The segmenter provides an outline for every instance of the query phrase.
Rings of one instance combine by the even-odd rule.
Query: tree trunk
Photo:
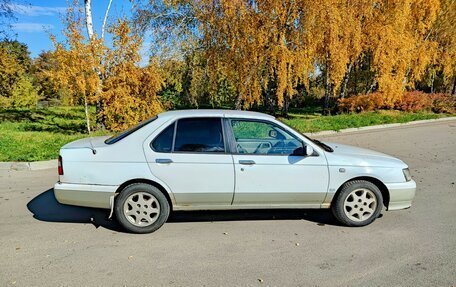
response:
[[[434,86],[435,76],[435,72],[433,72],[431,78],[431,93],[434,93]]]
[[[404,91],[406,90],[406,86],[408,81],[408,77],[409,77],[411,72],[411,68],[408,68],[406,73],[403,79],[403,81],[402,86],[403,84],[402,90]]]
[[[96,122],[97,130],[103,130],[106,128],[105,123],[105,118],[103,114],[103,101],[100,99],[98,99],[96,103]]]
[[[87,128],[88,133],[91,134],[90,121],[88,106],[86,93],[85,95],[84,93],[84,104],[86,120]]]
[[[242,108],[242,99],[241,95],[238,94],[235,101],[235,110],[241,110]]]
[[[266,96],[265,105],[270,115],[275,115],[275,101],[274,96],[270,90],[267,90],[266,92]]]
[[[287,96],[285,96],[284,99],[284,103],[282,109],[282,116],[284,117],[288,117],[288,114],[290,102],[290,98]]]
[[[451,95],[452,95],[456,96],[456,77],[454,77],[452,91],[451,90]]]
[[[270,99],[268,104],[269,106],[269,111],[270,115],[276,116],[275,115],[275,107],[274,100],[272,99]]]
[[[354,91],[353,91],[355,95],[358,94],[358,74],[359,68],[358,70],[358,66],[359,65],[355,66],[354,75]]]
[[[373,84],[370,84],[370,80],[371,80],[369,76],[369,72],[366,72],[367,75],[365,77],[366,82],[365,89],[366,94],[369,94],[370,92],[373,88]],[[371,71],[371,57],[370,55],[367,59],[367,64],[366,62],[367,68],[366,66],[366,71]],[[373,82],[374,83],[376,82],[376,75],[375,74],[372,80]]]
[[[326,66],[325,77],[325,92],[324,103],[323,114],[325,115],[329,115],[330,113],[329,109],[330,103],[330,99],[332,95],[332,84],[330,83],[329,72],[327,67]]]
[[[90,40],[92,40],[94,33],[93,28],[92,13],[91,4],[91,0],[84,0],[85,13],[86,19],[86,26],[88,35]]]
[[[105,120],[103,115],[102,117],[103,107],[104,107],[102,97],[101,99],[102,85],[103,77],[99,69],[95,69],[99,77],[101,82],[95,93],[96,103],[96,129],[105,129]],[[86,21],[86,26],[89,39],[92,43],[94,37],[93,20],[91,4],[91,0],[84,0],[84,4]],[[101,39],[105,38],[104,37],[105,28],[109,12],[113,0],[109,0],[109,1],[104,17],[101,30]]]
[[[348,65],[346,73],[344,77],[343,82],[341,86],[340,97],[341,98],[343,99],[346,95],[346,91],[349,78],[349,76],[351,72],[353,66],[353,62],[349,62],[351,63]]]
[[[377,82],[375,78],[374,79],[370,87],[367,92],[367,94],[370,94],[373,90],[377,84]]]
[[[112,2],[112,0],[109,0],[109,2],[106,10],[105,13],[102,25],[101,32],[101,38],[104,39],[104,36],[106,24],[109,12]]]

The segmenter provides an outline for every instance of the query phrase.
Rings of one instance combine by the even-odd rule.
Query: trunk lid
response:
[[[103,142],[110,137],[108,136],[99,136],[97,137],[93,137],[80,139],[69,143],[63,146],[62,149],[71,149],[88,148],[92,149],[105,146],[107,145]]]

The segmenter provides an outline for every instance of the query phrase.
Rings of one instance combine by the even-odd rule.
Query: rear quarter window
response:
[[[150,145],[153,150],[157,152],[161,152],[165,153],[170,152],[172,151],[173,137],[174,137],[175,123],[173,123],[165,129],[152,141]]]
[[[112,144],[113,144],[123,139],[133,133],[152,122],[158,118],[156,115],[155,117],[151,118],[136,125],[128,129],[105,140],[105,143],[109,145]]]

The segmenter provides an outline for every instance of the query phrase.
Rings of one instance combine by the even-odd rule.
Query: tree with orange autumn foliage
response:
[[[437,52],[435,56],[435,64],[436,70],[440,71],[443,75],[444,83],[451,87],[447,90],[453,95],[456,95],[456,0],[441,0],[441,6],[442,8],[432,29],[429,33],[429,38],[438,43],[437,48]]]
[[[404,0],[400,1],[381,1],[375,5],[371,15],[367,19],[365,26],[364,46],[372,54],[372,63],[371,68],[375,73],[375,82],[378,86],[378,90],[383,92],[385,104],[386,106],[393,107],[395,101],[400,98],[407,85],[413,85],[414,81],[422,77],[423,73],[432,60],[435,50],[435,44],[426,37],[436,19],[440,6],[438,0],[423,0],[417,1]]]
[[[70,102],[76,104],[82,103],[85,109],[87,132],[91,133],[91,125],[89,115],[89,104],[93,104],[96,100],[94,96],[99,88],[101,81],[98,72],[103,69],[102,63],[105,47],[101,41],[86,41],[82,31],[82,27],[83,20],[81,17],[81,11],[75,7],[70,7],[67,12],[66,19],[66,28],[63,32],[65,37],[65,42],[57,42],[53,36],[52,38],[55,48],[53,55],[56,61],[56,65],[48,71],[48,76],[56,85],[69,91],[71,99]]]
[[[333,111],[336,98],[344,98],[363,93],[362,102],[372,99],[376,107],[396,108],[404,93],[432,82],[431,91],[456,93],[456,13],[456,0],[372,0],[360,1],[328,0],[317,2],[309,0],[265,0],[261,1],[241,0],[145,0],[140,2],[134,16],[135,26],[126,20],[119,20],[106,31],[114,36],[112,42],[107,43],[92,30],[91,0],[84,0],[84,11],[74,2],[66,19],[65,42],[55,42],[56,49],[51,53],[56,63],[47,78],[65,88],[73,104],[84,103],[87,113],[87,127],[90,132],[88,105],[97,106],[97,117],[108,129],[120,130],[157,113],[165,108],[180,107],[221,106],[239,109],[266,109],[273,113],[279,109],[287,115],[289,105],[305,95],[318,94],[326,112]],[[146,67],[140,67],[143,32],[153,31],[151,52],[154,56]],[[102,24],[105,25],[111,1]],[[87,36],[83,31],[84,22],[87,29]],[[434,90],[434,82],[441,83]]]
[[[302,91],[302,87],[309,92],[310,81],[323,86],[325,93],[325,108],[329,107],[331,99],[337,96],[342,98],[351,94],[379,91],[383,97],[385,107],[394,107],[394,103],[401,98],[404,91],[410,89],[427,74],[430,66],[446,67],[445,71],[452,80],[451,69],[455,62],[451,52],[451,35],[454,30],[454,0],[345,1],[339,0],[312,1],[308,0],[283,1],[277,0],[251,1],[247,0],[165,0],[161,1],[150,1],[138,11],[136,18],[142,28],[145,22],[158,31],[175,31],[177,26],[183,31],[188,23],[186,34],[180,31],[178,35],[185,35],[184,42],[191,37],[194,48],[202,58],[201,64],[189,69],[199,71],[197,75],[200,80],[196,81],[201,97],[216,98],[223,82],[232,88],[233,108],[249,108],[255,106],[269,107],[272,112],[276,107],[286,110],[290,100]],[[160,21],[165,18],[171,21]],[[445,65],[440,64],[442,58]]]
[[[157,96],[157,92],[161,89],[163,81],[154,62],[143,68],[139,67],[139,63],[141,59],[139,52],[142,42],[140,37],[132,31],[126,20],[119,20],[117,24],[112,27],[109,32],[113,35],[113,47],[108,51],[105,64],[105,79],[103,83],[103,89],[101,95],[104,105],[102,113],[105,119],[106,126],[111,130],[118,131],[126,129],[133,124],[147,119],[161,112],[163,109],[162,105]]]
[[[64,88],[69,92],[71,100],[66,102],[72,104],[83,104],[86,112],[87,132],[91,133],[91,125],[89,115],[89,105],[96,105],[98,109],[96,115],[97,119],[102,119],[103,126],[110,130],[119,131],[157,114],[162,110],[162,105],[157,96],[157,92],[162,88],[162,78],[155,63],[151,62],[147,67],[139,67],[141,57],[139,52],[142,44],[142,39],[137,33],[133,33],[127,20],[121,20],[108,29],[113,38],[111,46],[105,45],[103,39],[93,34],[88,38],[83,35],[83,11],[75,5],[69,8],[67,14],[64,33],[66,40],[58,43],[54,38],[55,51],[51,53],[55,64],[46,74],[59,87]]]

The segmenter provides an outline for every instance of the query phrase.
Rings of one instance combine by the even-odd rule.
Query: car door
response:
[[[226,150],[225,138],[223,133],[222,118],[213,118],[191,118],[179,119],[165,128],[151,141],[150,146],[146,152],[146,157],[153,175],[166,184],[171,190],[178,206],[231,205],[234,189],[234,174],[232,157]]]
[[[277,124],[269,121],[241,119],[229,119],[227,124],[232,142],[236,184],[233,205],[305,205],[318,207],[324,200],[327,192],[329,178],[327,164],[325,156],[316,152],[312,156],[294,155],[298,149],[302,150],[305,144],[303,140]]]

